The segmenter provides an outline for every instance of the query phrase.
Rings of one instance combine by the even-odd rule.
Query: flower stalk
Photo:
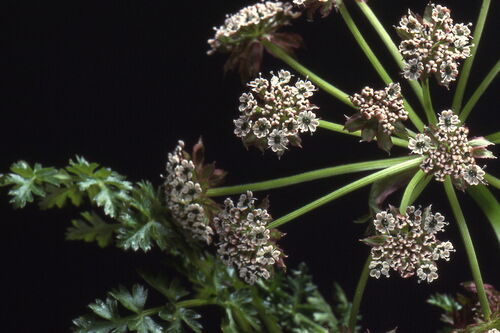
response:
[[[430,93],[429,81],[428,76],[421,81],[422,82],[422,86],[424,103],[424,110],[426,114],[428,121],[432,124],[436,124],[437,122],[437,118],[434,110],[432,105],[432,101]]]
[[[371,256],[369,255],[365,263],[359,278],[355,291],[352,304],[351,311],[349,317],[348,327],[350,332],[355,332],[356,323],[361,303],[366,286],[369,276],[370,268],[369,268],[371,261]]]

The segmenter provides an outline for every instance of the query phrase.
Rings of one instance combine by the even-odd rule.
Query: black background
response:
[[[7,43],[0,53],[2,87],[1,91],[0,172],[7,172],[11,162],[21,159],[50,166],[63,166],[75,153],[110,167],[134,180],[148,179],[159,185],[167,153],[182,138],[191,146],[201,134],[207,146],[208,160],[216,160],[219,166],[229,171],[228,185],[270,178],[345,163],[387,157],[375,144],[359,144],[355,138],[321,130],[311,137],[304,137],[303,149],[290,149],[280,161],[270,152],[246,151],[232,133],[232,119],[237,116],[237,98],[245,90],[235,73],[224,74],[222,68],[226,55],[206,56],[207,40],[212,34],[211,27],[222,23],[225,14],[234,12],[250,1],[77,0],[64,2],[46,1],[2,1],[2,24]],[[71,219],[77,217],[77,210],[39,212],[36,208],[13,210],[3,189],[1,201],[1,233],[0,252],[2,264],[1,331],[12,332],[67,332],[72,318],[86,312],[85,305],[120,284],[130,285],[140,280],[135,269],[162,259],[162,254],[125,253],[115,248],[99,249],[96,245],[64,241],[64,231]],[[340,283],[351,297],[369,248],[359,242],[365,227],[351,222],[367,212],[366,197],[369,189],[363,189],[327,205],[284,226],[287,235],[281,243],[288,255],[287,264],[292,268],[302,261],[307,262],[323,294],[330,300],[333,281]],[[392,279],[370,280],[361,309],[364,327],[380,333],[399,325],[401,332],[433,332],[439,325],[439,311],[424,303],[431,292],[458,292],[460,282],[472,279],[455,223],[451,223],[443,237],[452,240],[457,250],[451,261],[439,263],[440,278],[430,285],[417,283],[415,278],[404,280],[393,274]],[[301,62],[349,94],[367,85],[382,89],[383,84],[369,64],[338,15],[311,23],[302,20],[288,29],[302,33],[307,47],[298,53]],[[498,252],[497,242],[486,219],[469,197],[459,194],[473,237],[485,281],[499,285]],[[273,217],[278,217],[355,179],[352,174],[269,192]],[[469,86],[474,88],[496,61],[498,52],[495,19],[497,9],[493,2]],[[472,135],[486,135],[498,130],[495,87],[486,92],[469,120]],[[379,1],[370,3],[386,26],[395,25],[407,7],[422,13],[426,1]],[[351,12],[393,78],[398,78],[398,71],[382,44],[355,7],[350,4]],[[319,114],[323,119],[340,122],[350,109],[320,91],[312,100],[320,107]],[[477,0],[442,2],[452,8],[455,22],[475,21],[481,2]],[[431,204],[453,221],[441,184],[432,183],[418,203]],[[452,95],[445,88],[433,86],[436,109],[450,108]],[[265,55],[263,72],[287,68],[277,60]],[[205,324],[216,324],[218,312],[211,310]],[[407,97],[417,106],[408,87],[404,85]],[[399,157],[405,151],[395,147],[392,154]],[[498,175],[490,161],[489,171]],[[390,202],[397,204],[399,198],[393,197]]]

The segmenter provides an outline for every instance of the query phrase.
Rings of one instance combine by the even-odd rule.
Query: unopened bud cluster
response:
[[[373,222],[378,235],[364,239],[364,242],[372,246],[371,253],[372,260],[369,266],[371,276],[378,279],[383,275],[389,278],[391,269],[399,273],[401,277],[406,278],[417,275],[419,282],[424,281],[431,282],[438,278],[436,261],[442,259],[449,261],[450,253],[455,251],[450,241],[443,242],[438,240],[435,234],[444,231],[444,227],[448,224],[440,213],[432,214],[430,206],[422,210],[410,205],[404,215],[400,213],[392,206],[390,210],[377,213]]]
[[[365,120],[376,120],[381,127],[382,131],[390,135],[394,132],[396,122],[408,120],[408,112],[404,110],[403,100],[399,83],[390,83],[385,89],[379,90],[375,90],[369,87],[363,88],[360,94],[357,93],[350,97],[351,102],[357,107]]]
[[[245,146],[255,146],[263,151],[268,148],[281,157],[289,145],[300,146],[301,141],[298,133],[308,132],[313,133],[320,124],[313,110],[318,108],[308,100],[317,88],[308,80],[296,80],[295,84],[291,84],[292,76],[288,71],[280,70],[276,76],[271,72],[272,78],[268,80],[260,76],[247,84],[251,88],[250,92],[242,94],[239,107],[240,117],[234,121],[235,127],[234,133],[243,140]]]
[[[168,154],[168,161],[166,167],[165,186],[165,190],[167,205],[174,219],[186,230],[191,234],[193,238],[210,244],[214,230],[209,226],[210,222],[203,199],[203,190],[201,185],[197,180],[197,173],[195,169],[195,165],[188,153],[184,151],[184,141],[179,141],[174,151]]]
[[[440,5],[429,4],[423,18],[409,11],[408,15],[403,16],[396,29],[403,40],[399,46],[399,50],[405,60],[403,74],[406,79],[415,80],[428,75],[435,75],[439,83],[447,87],[458,75],[458,68],[460,61],[471,55],[471,38],[470,24],[454,23],[449,9]]]
[[[237,268],[239,275],[244,281],[250,284],[254,283],[260,278],[268,279],[275,264],[284,268],[283,258],[284,254],[275,244],[275,232],[268,229],[267,225],[271,221],[271,217],[264,207],[260,208],[255,205],[256,200],[253,196],[252,192],[248,191],[240,196],[239,200],[236,204],[228,197],[224,203],[224,208],[214,219],[214,227],[219,238],[218,249],[218,254],[225,264],[230,266],[233,265]]]
[[[245,7],[235,14],[227,15],[225,22],[222,26],[214,28],[215,36],[207,41],[211,48],[207,53],[210,55],[218,51],[225,52],[230,52],[235,48],[273,32],[285,25],[289,24],[290,20],[299,17],[301,13],[293,11],[292,4],[285,2],[266,1]]]
[[[485,173],[481,167],[476,164],[475,158],[494,158],[494,156],[485,148],[492,143],[481,138],[474,140],[469,140],[468,136],[469,132],[468,127],[462,126],[458,116],[451,110],[445,110],[439,114],[439,121],[436,127],[432,126],[425,129],[424,134],[417,134],[415,138],[410,138],[408,148],[415,154],[423,155],[426,157],[420,166],[423,171],[427,173],[432,173],[437,181],[444,181],[446,176],[450,175],[454,183],[459,189],[464,189],[468,186],[472,185],[476,185],[484,183],[484,177]]]

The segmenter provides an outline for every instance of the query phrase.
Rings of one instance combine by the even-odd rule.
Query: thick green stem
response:
[[[500,131],[497,132],[486,136],[485,137],[486,139],[496,144],[499,144],[500,142]]]
[[[483,94],[494,79],[500,70],[500,59],[494,66],[486,76],[470,98],[462,110],[460,114],[460,119],[464,122],[467,118],[479,99]]]
[[[431,95],[430,96],[429,78],[427,77],[422,80],[422,85],[424,101],[424,110],[426,114],[427,118],[427,120],[432,124],[436,124],[437,122],[437,118],[434,109],[433,110]]]
[[[281,48],[278,46],[264,39],[260,41],[268,51],[275,56],[283,61],[287,64],[292,68],[301,74],[306,77],[311,81],[318,87],[331,95],[347,105],[354,107],[349,98],[349,95],[345,93],[331,84],[326,81],[302,65],[298,62]]]
[[[347,8],[343,2],[339,6],[340,13],[349,29],[356,40],[358,44],[366,56],[385,84],[389,84],[393,82],[389,75],[372,50],[364,38],[356,25],[353,20]],[[404,98],[404,106],[408,113],[410,119],[419,131],[423,131],[424,124],[407,101]]]
[[[334,123],[322,120],[320,120],[320,124],[319,127],[336,132],[345,134],[353,136],[361,137],[361,131],[357,130],[359,131],[350,132],[344,129],[344,126],[339,124]],[[394,145],[399,146],[405,148],[407,148],[408,144],[408,141],[396,137],[392,137],[392,141]]]
[[[421,163],[423,158],[418,157],[402,163],[397,164],[388,168],[379,171],[355,181],[320,198],[276,220],[269,225],[268,228],[275,228],[284,224],[323,205],[327,203],[343,196],[353,191],[368,185],[376,181],[398,173],[414,167]]]
[[[473,39],[472,42],[474,45],[471,50],[471,56],[466,59],[458,81],[457,88],[454,96],[452,105],[455,112],[458,113],[461,107],[465,90],[469,76],[472,65],[478,48],[485,23],[491,0],[483,0],[478,18],[473,35]]]
[[[253,191],[260,191],[283,187],[323,178],[350,173],[366,171],[386,168],[397,164],[406,161],[413,159],[413,157],[405,156],[404,157],[394,158],[372,161],[355,163],[327,168],[306,172],[291,176],[265,181],[234,186],[222,187],[209,189],[206,194],[209,196],[222,196],[242,193],[248,190]]]
[[[400,68],[403,69],[404,65],[404,61],[397,47],[394,43],[389,35],[381,23],[366,2],[367,1],[355,1],[362,11],[368,20],[372,25],[393,57]],[[423,97],[422,88],[417,81],[413,80],[408,81],[414,91],[417,97],[423,106]]]
[[[417,185],[421,183],[425,176],[425,173],[420,169],[419,169],[412,178],[406,187],[402,198],[399,211],[402,215],[406,211],[407,207],[413,203],[412,200],[416,199],[416,195],[415,197],[414,192],[416,189]]]
[[[450,178],[448,175],[444,183],[445,190],[447,195],[463,241],[474,280],[483,314],[486,321],[489,321],[491,312],[489,306],[488,300],[486,296],[483,282],[477,259],[471,237],[462,211]]]
[[[484,177],[489,184],[497,189],[500,189],[500,179],[490,174],[486,173]]]
[[[368,256],[358,281],[355,291],[352,305],[351,310],[349,316],[349,321],[348,323],[350,332],[355,332],[355,329],[358,315],[365,288],[369,277],[369,271],[370,271],[369,267],[371,260],[371,256]]]

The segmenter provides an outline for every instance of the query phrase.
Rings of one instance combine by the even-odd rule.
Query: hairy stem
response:
[[[260,41],[268,51],[275,56],[283,61],[287,64],[292,68],[301,74],[306,77],[321,89],[328,93],[345,104],[349,106],[354,107],[349,98],[349,95],[334,86],[318,76],[302,65],[298,62],[281,48],[278,46],[264,39]]]
[[[435,112],[432,105],[432,101],[430,93],[429,80],[428,76],[427,78],[422,79],[422,85],[424,101],[424,110],[426,114],[428,122],[432,124],[436,124],[437,120]]]
[[[403,69],[404,65],[404,61],[397,47],[394,43],[389,35],[381,23],[366,2],[367,1],[355,1],[374,28],[393,57],[400,68]],[[423,106],[423,97],[422,88],[417,81],[409,80],[408,82],[414,91],[417,97]]]
[[[369,267],[371,260],[371,256],[369,255],[365,263],[359,278],[355,291],[352,304],[351,311],[350,310],[348,325],[350,332],[355,332],[355,329],[358,315],[365,288],[369,277]]]
[[[389,75],[372,50],[362,35],[358,28],[354,22],[347,8],[343,2],[339,6],[339,11],[346,24],[362,50],[366,56],[385,84],[389,84],[393,82]],[[404,106],[408,113],[410,119],[419,131],[423,131],[424,124],[407,101],[404,98]]]
[[[489,306],[484,287],[479,266],[472,241],[467,225],[452,183],[448,175],[444,183],[445,190],[447,195],[463,241],[477,291],[481,307],[485,320],[489,322],[491,312]]]
[[[470,98],[462,110],[460,114],[460,119],[464,122],[467,118],[479,99],[483,94],[494,79],[500,70],[500,59],[497,62],[486,76]],[[459,109],[454,109],[457,110]]]
[[[320,120],[320,123],[319,127],[336,132],[345,134],[353,136],[361,137],[361,131],[357,130],[359,131],[350,132],[347,130],[345,130],[343,125],[322,120]],[[395,137],[391,137],[392,141],[394,145],[399,146],[405,148],[407,148],[408,144],[408,141]]]
[[[414,158],[405,162],[397,164],[364,177],[330,193],[280,218],[269,224],[268,228],[275,228],[284,224],[323,205],[327,203],[343,196],[353,191],[368,185],[376,181],[398,173],[414,167],[419,164],[420,164],[423,158],[421,157],[415,158]]]
[[[406,161],[413,159],[414,157],[406,156],[404,157],[394,158],[372,161],[362,162],[332,167],[320,169],[299,174],[265,181],[234,186],[222,187],[209,189],[207,192],[207,196],[222,196],[242,193],[248,190],[253,191],[260,191],[283,187],[323,178],[350,173],[366,171],[386,168],[397,164]]]
[[[464,65],[459,78],[452,105],[455,112],[458,113],[461,107],[465,90],[471,69],[483,31],[488,11],[490,6],[491,0],[483,0],[478,18],[473,35],[473,39],[472,42],[474,45],[471,50],[471,55],[465,60]]]

